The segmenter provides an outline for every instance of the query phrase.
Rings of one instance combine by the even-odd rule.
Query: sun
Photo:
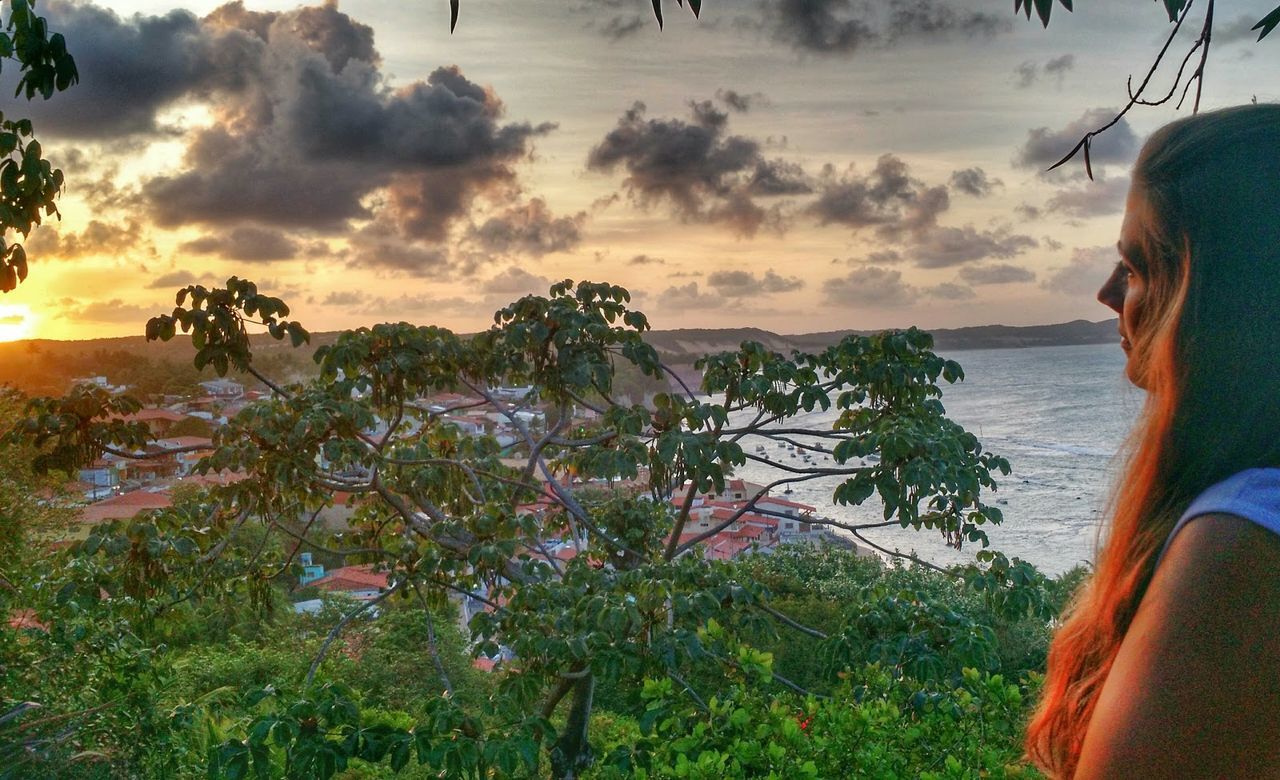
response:
[[[0,342],[8,342],[28,338],[32,335],[35,320],[28,305],[10,305],[0,304]]]

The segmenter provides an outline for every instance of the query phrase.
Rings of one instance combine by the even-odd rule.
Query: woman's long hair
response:
[[[1053,777],[1072,777],[1098,695],[1153,574],[1158,555],[1182,510],[1204,489],[1242,469],[1280,465],[1280,105],[1250,105],[1197,115],[1169,124],[1150,137],[1135,166],[1132,185],[1139,197],[1131,199],[1142,231],[1130,258],[1146,285],[1141,321],[1132,335],[1133,376],[1148,392],[1142,415],[1130,437],[1125,469],[1113,497],[1109,536],[1099,551],[1094,576],[1078,593],[1050,649],[1042,700],[1028,728],[1026,747],[1031,758]]]

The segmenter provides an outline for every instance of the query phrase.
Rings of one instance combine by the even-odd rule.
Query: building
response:
[[[117,495],[81,508],[79,512],[79,522],[88,525],[96,525],[114,521],[131,519],[145,510],[160,509],[172,506],[172,497],[166,492],[140,490]]]
[[[245,394],[245,387],[239,383],[225,378],[219,378],[199,383],[201,388],[211,397],[224,402],[239,399]]]
[[[321,590],[341,594],[359,600],[366,601],[377,597],[388,588],[389,572],[376,570],[374,564],[361,564],[335,569],[310,584]]]

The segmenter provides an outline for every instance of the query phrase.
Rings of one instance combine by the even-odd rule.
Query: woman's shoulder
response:
[[[1227,515],[1247,521],[1280,536],[1280,468],[1254,468],[1239,472],[1207,488],[1189,504],[1167,537],[1164,547],[1157,561],[1157,567],[1168,554],[1173,542],[1192,521],[1200,522],[1200,518],[1212,515]]]
[[[1272,777],[1280,775],[1280,720],[1274,717],[1274,704],[1280,697],[1280,536],[1236,514],[1203,514],[1174,539],[1151,582],[1114,661],[1089,730],[1079,777]]]

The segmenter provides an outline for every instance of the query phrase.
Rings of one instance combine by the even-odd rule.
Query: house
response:
[[[131,519],[145,510],[166,508],[172,506],[172,497],[166,492],[157,492],[141,490],[118,495],[80,508],[78,521],[83,524],[95,525],[118,520]]]
[[[163,408],[143,408],[137,412],[118,418],[128,423],[140,422],[146,424],[152,436],[159,437],[165,435],[173,425],[185,419],[186,414]]]
[[[377,597],[388,588],[389,572],[375,570],[373,563],[336,568],[310,584],[321,590],[343,594],[351,598],[367,601]]]
[[[171,459],[175,466],[177,476],[185,476],[191,473],[193,468],[198,461],[213,451],[213,444],[210,438],[197,436],[179,436],[157,440],[154,445],[153,450],[162,457]]]
[[[244,395],[245,387],[239,383],[225,378],[219,378],[199,383],[201,388],[209,395],[221,401],[228,401],[238,399]]]
[[[305,586],[325,577],[325,570],[323,566],[318,564],[313,563],[313,557],[311,552],[301,552],[299,557],[303,572],[299,579],[299,586]]]
[[[77,484],[67,486],[71,490],[85,494],[86,500],[93,501],[114,495],[120,491],[121,475],[121,469],[117,461],[100,458],[92,462],[89,466],[79,469],[77,473]]]

